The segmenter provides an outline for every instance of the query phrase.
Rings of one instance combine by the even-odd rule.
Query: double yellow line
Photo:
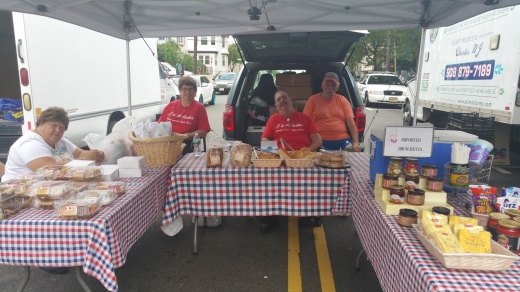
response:
[[[298,217],[289,217],[288,220],[288,291],[293,292],[297,292],[302,291],[302,285],[300,264],[300,260],[299,256],[300,252],[298,222]],[[319,270],[321,286],[322,291],[335,292],[335,286],[324,230],[322,226],[313,228]]]

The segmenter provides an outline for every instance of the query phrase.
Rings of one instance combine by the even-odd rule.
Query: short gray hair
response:
[[[289,94],[283,91],[277,91],[274,96],[274,100],[276,101],[277,96],[281,95],[285,95],[288,99],[292,100],[290,96],[288,95]]]

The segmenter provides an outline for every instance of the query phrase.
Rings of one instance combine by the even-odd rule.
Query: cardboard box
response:
[[[292,102],[294,107],[298,109],[296,110],[299,112],[303,112],[304,108],[306,104],[307,100],[293,100],[293,102]]]
[[[292,100],[307,100],[312,94],[312,87],[294,87],[278,86],[277,89],[279,91],[283,91],[287,93]]]
[[[283,74],[277,74],[276,77],[276,85],[279,86],[305,87],[309,87],[312,86],[312,75],[308,74],[287,74],[281,73]]]
[[[118,166],[114,164],[115,165],[103,165],[101,166],[102,170],[102,181],[106,181],[104,182],[111,181],[115,181],[118,177],[119,179],[119,171]]]
[[[117,160],[117,164],[120,169],[136,169],[143,168],[145,165],[146,161],[144,156],[126,156]]]
[[[64,165],[68,166],[72,166],[76,167],[77,166],[95,166],[95,161],[89,160],[73,160]]]
[[[145,172],[145,168],[144,167],[142,168],[119,168],[119,176],[120,178],[135,177],[141,177],[143,176]]]

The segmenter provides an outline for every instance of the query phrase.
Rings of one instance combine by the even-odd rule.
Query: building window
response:
[[[216,37],[215,36],[211,36],[211,45],[215,45],[215,41]]]
[[[226,64],[226,56],[223,55],[222,58],[222,66],[224,66],[225,68]]]
[[[201,39],[201,45],[207,45],[208,43],[208,41],[207,36],[202,36]]]
[[[225,36],[222,36],[222,46],[224,49],[226,40]]]
[[[185,44],[185,38],[183,37],[177,37],[177,43],[180,44]]]
[[[210,57],[211,56],[205,55],[198,55],[198,60],[204,64],[206,65],[210,65],[211,64]]]

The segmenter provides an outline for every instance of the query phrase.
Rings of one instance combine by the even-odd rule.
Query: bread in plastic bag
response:
[[[229,159],[231,167],[232,166],[234,166],[245,167],[250,165],[252,156],[252,146],[248,144],[242,143],[236,143],[231,149]]]

